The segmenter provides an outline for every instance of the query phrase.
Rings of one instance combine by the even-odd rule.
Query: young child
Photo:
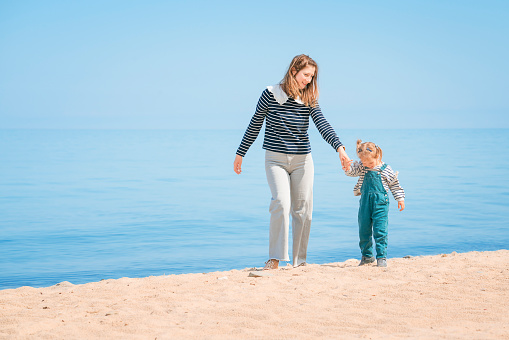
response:
[[[373,235],[375,241],[376,249],[377,267],[386,267],[388,223],[389,200],[388,195],[389,189],[398,203],[398,208],[401,212],[405,207],[404,199],[405,195],[404,190],[400,185],[397,177],[399,173],[395,173],[390,166],[382,162],[382,151],[380,147],[371,142],[363,142],[359,139],[357,142],[357,152],[360,162],[355,162],[346,167],[345,174],[352,177],[359,177],[358,181],[354,188],[354,196],[361,196],[358,215],[359,231],[359,244],[362,255],[360,266],[374,262],[372,236]]]

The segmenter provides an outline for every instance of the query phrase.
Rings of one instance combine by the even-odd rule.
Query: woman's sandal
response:
[[[279,261],[280,260],[273,259],[269,259],[266,263],[265,261],[265,265],[263,269],[263,270],[267,270],[278,269]]]

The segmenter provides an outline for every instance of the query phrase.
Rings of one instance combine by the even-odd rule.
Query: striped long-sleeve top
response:
[[[281,89],[279,85],[267,87],[263,92],[257,104],[256,111],[251,120],[236,154],[244,157],[249,148],[256,139],[262,127],[264,120],[266,120],[265,134],[263,145],[263,149],[288,154],[307,154],[311,152],[311,148],[308,135],[309,121],[309,117],[311,117],[323,139],[331,145],[336,150],[342,145],[334,130],[327,121],[323,115],[318,105],[314,107],[308,107],[298,100],[287,97]]]
[[[404,201],[405,195],[404,189],[400,185],[398,178],[398,173],[393,170],[388,164],[385,169],[381,173],[382,183],[384,188],[387,192],[391,191],[396,201]],[[346,175],[353,177],[359,177],[358,181],[355,186],[353,191],[355,196],[361,196],[361,189],[364,179],[365,174],[369,171],[379,171],[380,169],[385,163],[382,162],[380,165],[376,166],[372,169],[366,167],[360,162],[355,161],[351,166],[350,170],[345,172]]]

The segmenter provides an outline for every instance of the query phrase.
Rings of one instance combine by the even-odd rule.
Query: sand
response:
[[[509,249],[490,252],[472,252],[389,259],[387,269],[370,266],[357,267],[358,260],[348,260],[342,263],[314,264],[296,268],[286,267],[271,271],[259,271],[251,269],[195,274],[172,275],[142,278],[124,278],[77,285],[65,282],[46,288],[24,287],[0,291],[0,338],[13,339],[239,339],[390,339],[395,338],[438,339],[509,339]],[[265,276],[252,278],[253,273]]]

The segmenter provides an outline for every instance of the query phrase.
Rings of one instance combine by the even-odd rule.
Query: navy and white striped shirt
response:
[[[311,152],[311,148],[308,135],[309,121],[310,115],[321,136],[328,143],[336,150],[342,145],[334,130],[326,120],[321,111],[318,105],[315,107],[309,107],[296,101],[292,98],[288,98],[283,104],[278,103],[272,92],[265,88],[258,102],[256,110],[244,135],[236,154],[244,157],[249,148],[256,139],[261,129],[264,119],[266,119],[266,123],[263,149],[288,154],[307,154]]]

